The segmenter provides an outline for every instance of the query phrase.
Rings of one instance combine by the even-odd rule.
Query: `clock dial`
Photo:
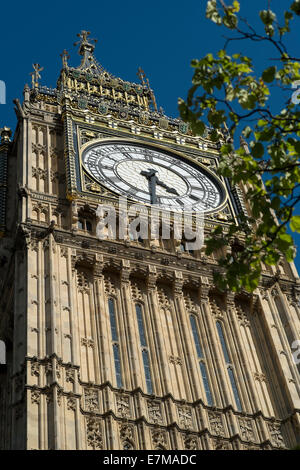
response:
[[[100,183],[116,193],[147,204],[155,202],[159,207],[171,210],[182,210],[204,212],[216,210],[224,200],[224,192],[221,185],[213,175],[181,158],[170,151],[153,148],[142,144],[118,142],[104,142],[90,145],[83,151],[82,160],[85,169]]]

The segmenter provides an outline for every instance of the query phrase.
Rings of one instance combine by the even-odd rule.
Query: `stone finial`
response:
[[[6,143],[11,141],[10,136],[11,138],[12,133],[11,129],[8,127],[4,126],[4,127],[0,129],[0,143]]]

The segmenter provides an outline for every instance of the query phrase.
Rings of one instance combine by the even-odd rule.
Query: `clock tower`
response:
[[[196,215],[201,213],[202,229],[207,234],[218,224],[228,227],[233,219],[238,225],[240,213],[249,211],[245,186],[232,187],[230,182],[217,176],[219,151],[208,130],[203,138],[192,134],[186,122],[166,116],[157,106],[154,94],[143,71],[139,70],[140,84],[132,83],[113,76],[98,63],[94,55],[94,41],[82,30],[78,41],[81,64],[77,67],[70,67],[66,50],[62,55],[63,66],[55,89],[40,85],[42,67],[35,63],[31,88],[25,85],[23,103],[14,100],[18,123],[14,137],[6,126],[1,129],[0,156],[0,350],[5,346],[5,364],[0,364],[0,448],[7,449],[209,450],[226,449],[230,450],[291,448],[300,443],[300,388],[298,342],[300,336],[299,279],[294,265],[282,259],[275,269],[264,265],[261,283],[255,293],[221,293],[213,283],[213,274],[223,253],[217,250],[208,258],[202,246],[193,246],[193,239],[176,229],[179,213],[189,213],[194,228]],[[110,211],[115,215],[111,224],[100,224]],[[162,214],[169,223],[167,236],[163,236]],[[124,216],[119,201],[125,199],[128,209]],[[119,232],[126,218],[126,231]]]

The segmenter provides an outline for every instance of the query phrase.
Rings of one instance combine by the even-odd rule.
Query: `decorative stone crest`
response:
[[[148,400],[147,402],[147,406],[148,410],[149,421],[156,424],[162,424],[163,420],[162,419],[161,407],[159,402],[156,402],[152,400]]]
[[[185,406],[178,406],[178,410],[179,422],[180,427],[184,428],[185,429],[192,429],[192,410]]]
[[[116,402],[117,414],[123,417],[130,417],[130,410],[129,397],[122,394],[118,394],[117,396],[116,394]]]
[[[246,441],[254,441],[254,434],[251,420],[250,419],[246,419],[240,418],[238,419],[241,435],[242,439]]]
[[[225,431],[223,423],[221,414],[214,412],[208,412],[208,416],[211,432],[213,434],[217,436],[225,436]]]
[[[99,409],[98,393],[97,390],[89,389],[90,388],[85,388],[84,391],[84,399],[85,409],[88,411],[95,411]]]
[[[278,424],[268,424],[269,431],[271,438],[271,442],[273,446],[281,448],[285,447],[282,435],[280,429],[280,425]]]

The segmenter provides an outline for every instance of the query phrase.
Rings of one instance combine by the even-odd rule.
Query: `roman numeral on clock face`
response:
[[[200,200],[199,197],[195,196],[192,194],[191,195],[190,193],[189,198],[196,202],[198,202]]]

